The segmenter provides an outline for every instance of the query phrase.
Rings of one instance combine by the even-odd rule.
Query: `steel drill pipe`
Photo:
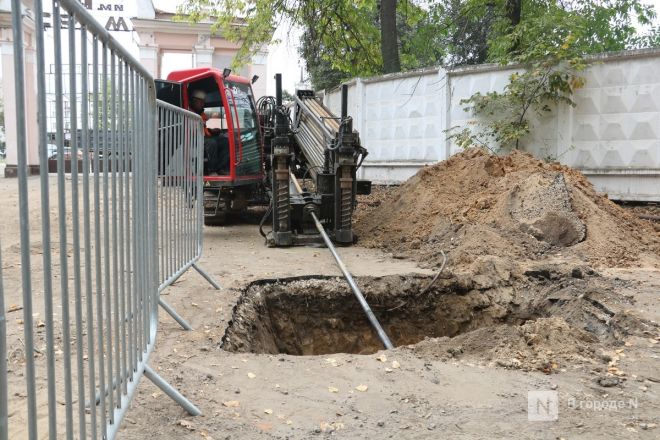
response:
[[[330,251],[348,283],[350,287],[371,324],[386,349],[393,349],[394,347],[391,341],[374,314],[357,284],[348,270],[322,225],[314,212],[310,212],[311,216],[317,229],[322,237],[327,247]],[[303,191],[296,177],[291,174],[290,177],[295,188],[301,195]]]

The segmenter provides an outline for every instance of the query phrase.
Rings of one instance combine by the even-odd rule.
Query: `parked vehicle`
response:
[[[57,160],[58,156],[58,150],[56,145],[48,144],[49,156],[49,160]],[[64,160],[71,160],[72,158],[71,147],[64,147]],[[79,149],[77,152],[77,156],[79,160],[83,160],[83,151]],[[54,147],[54,149],[51,153],[51,147]]]

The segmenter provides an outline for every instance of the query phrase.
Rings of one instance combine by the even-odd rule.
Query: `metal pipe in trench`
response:
[[[329,237],[323,226],[318,219],[315,213],[311,212],[315,225],[322,237],[327,247],[330,251],[357,299],[371,324],[386,349],[394,349],[393,345],[371,309],[360,289],[337,252],[335,247]],[[303,193],[302,189],[294,175],[290,174],[290,178],[299,194]]]

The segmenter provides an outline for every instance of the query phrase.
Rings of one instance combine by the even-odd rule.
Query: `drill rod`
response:
[[[360,289],[337,252],[336,248],[330,239],[327,233],[314,212],[310,212],[316,227],[323,239],[327,247],[330,251],[362,308],[375,331],[386,349],[394,349],[392,343],[372,311]],[[303,191],[299,183],[294,175],[290,174],[291,179],[296,190],[302,195]]]

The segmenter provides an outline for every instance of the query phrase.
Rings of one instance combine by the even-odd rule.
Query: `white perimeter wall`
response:
[[[522,148],[542,159],[551,158],[583,171],[600,191],[607,193],[612,199],[647,201],[660,201],[660,50],[642,50],[625,52],[590,58],[591,65],[583,74],[586,80],[585,87],[577,91],[574,97],[577,107],[561,106],[542,118],[532,120],[532,134],[521,142]],[[477,92],[501,91],[515,70],[492,65],[450,70],[436,68],[366,79],[358,78],[349,82],[348,112],[355,120],[354,127],[359,131],[362,142],[369,152],[359,176],[380,183],[398,183],[413,175],[420,167],[445,159],[461,149],[447,140],[445,130],[456,126],[463,127],[474,120],[459,102]],[[324,93],[324,101],[335,114],[340,114],[341,90],[335,89]]]

